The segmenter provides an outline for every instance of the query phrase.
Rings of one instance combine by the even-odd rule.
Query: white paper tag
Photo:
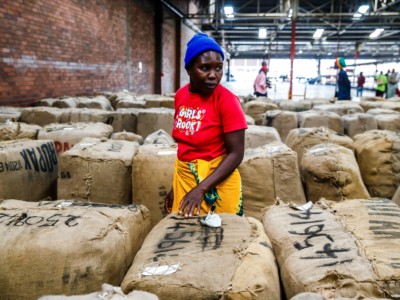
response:
[[[141,274],[144,276],[150,276],[167,275],[175,273],[180,268],[180,264],[178,263],[179,264],[169,265],[157,266],[153,266],[145,267],[145,269]]]
[[[204,225],[211,227],[220,227],[222,223],[222,220],[219,215],[215,213],[209,212],[207,216],[204,220],[200,219],[200,222]]]
[[[297,204],[290,203],[289,206],[294,209],[303,211],[307,211],[311,209],[313,205],[312,201],[310,201],[305,204],[300,206],[301,205],[295,205]]]

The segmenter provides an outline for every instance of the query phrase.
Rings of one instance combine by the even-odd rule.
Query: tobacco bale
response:
[[[136,110],[126,109],[117,109],[117,110],[111,113],[113,119],[111,124],[113,128],[113,132],[128,131],[126,132],[136,133],[137,131],[137,116],[138,112]]]
[[[357,134],[365,132],[365,131],[377,129],[377,123],[375,119],[372,115],[364,113],[358,113],[354,114],[350,114],[342,116],[343,125],[345,134],[352,138]]]
[[[53,141],[49,140],[16,140],[14,141],[6,141],[0,142],[0,199],[9,199],[11,198],[29,201],[38,201],[48,197],[56,199],[56,188],[58,165],[58,160]]]
[[[265,231],[270,239],[278,262],[283,287],[287,300],[302,292],[312,292],[320,294],[329,299],[337,297],[346,297],[354,299],[363,299],[367,297],[384,297],[385,289],[378,284],[375,272],[370,260],[365,256],[359,246],[360,239],[344,228],[341,223],[332,212],[316,203],[310,210],[305,211],[293,209],[286,204],[281,203],[267,209],[262,219]],[[357,200],[348,200],[349,204]],[[356,209],[353,213],[359,213]]]
[[[400,114],[400,112],[398,112],[394,110],[390,109],[378,108],[372,108],[374,109],[369,109],[366,113],[373,115],[385,115],[390,114],[388,115],[395,114]]]
[[[62,110],[61,118],[59,123],[80,123],[78,122],[93,123],[100,122],[106,124],[112,124],[114,116],[112,112],[99,109],[91,108],[66,108]]]
[[[38,132],[41,128],[41,126],[36,125],[32,124],[28,124],[19,122],[6,122],[8,123],[0,124],[0,141],[12,140],[21,139],[36,139],[38,134]]]
[[[39,131],[38,136],[38,140],[45,139],[49,139],[53,140],[56,148],[57,153],[60,154],[70,149],[75,144],[79,142],[86,137],[100,138],[104,138],[108,139],[111,135],[112,131],[112,126],[99,122],[95,123],[85,123],[77,122],[79,123],[55,124],[50,124],[44,127]]]
[[[350,103],[342,103],[348,101],[339,101],[334,104],[326,104],[313,106],[313,110],[328,111],[333,112],[341,116],[348,114],[359,113],[363,113],[364,111],[361,106],[355,103],[350,101]]]
[[[3,123],[9,121],[16,122],[20,120],[20,114],[21,116],[20,108],[10,107],[4,106],[0,106],[0,123]]]
[[[299,165],[300,165],[303,154],[307,149],[313,146],[324,143],[332,143],[340,145],[353,150],[354,148],[353,141],[350,137],[336,133],[336,132],[325,127],[317,127],[315,128],[300,128],[291,130],[288,135],[286,139],[285,144],[289,146],[293,150],[297,153],[298,161]]]
[[[222,221],[222,226],[218,228],[212,228],[204,226],[199,223],[199,217],[185,218],[172,214],[160,221],[147,237],[130,268],[121,285],[125,294],[134,289],[142,290],[157,294],[161,300],[171,299],[178,300],[189,299],[193,300],[208,299],[263,299],[276,300],[280,299],[280,291],[278,271],[269,240],[264,231],[260,222],[252,218],[239,217],[235,214],[220,214]],[[178,264],[180,269],[170,275],[146,276],[141,275],[147,266],[173,266]]]
[[[254,118],[248,115],[245,115],[246,123],[249,125],[255,125],[255,121]]]
[[[382,106],[383,102],[369,101],[361,101],[357,103],[363,108],[364,112],[366,112],[371,109],[378,108],[382,108]]]
[[[273,110],[266,112],[265,117],[262,123],[263,126],[267,126],[274,127],[278,132],[282,141],[285,141],[288,134],[291,130],[297,128],[298,122],[298,118],[297,113],[289,111]]]
[[[158,223],[166,214],[164,208],[164,201],[165,197],[171,188],[174,174],[174,168],[177,152],[177,145],[148,144],[139,146],[138,150],[133,160],[132,180],[133,198],[133,203],[142,204],[146,206],[150,210],[152,219],[152,226]]]
[[[333,112],[328,111],[308,110],[310,111],[298,112],[298,127],[301,128],[308,127],[306,128],[321,127],[325,127],[330,129],[340,134],[344,132],[342,123],[341,118],[338,114]]]
[[[78,106],[79,100],[78,98],[72,97],[66,97],[68,98],[58,99],[55,101],[54,101],[52,106],[54,107],[63,108],[75,108]]]
[[[161,107],[174,109],[174,99],[175,98],[161,95],[154,94],[156,95],[147,95],[143,96],[143,98],[139,96],[138,99],[142,99],[144,100],[146,104],[146,108],[159,108]]]
[[[243,161],[239,167],[239,171],[241,175],[243,191],[243,205],[246,216],[253,217],[260,220],[263,209],[274,204],[278,197],[283,201],[304,204],[306,200],[300,176],[297,160],[297,154],[281,142],[273,142],[262,147],[253,149],[246,149]]]
[[[400,235],[399,225],[400,207],[388,199],[380,198],[362,199],[340,202],[336,203],[328,201],[327,204],[330,210],[343,225],[344,229],[349,232],[356,238],[358,247],[360,252],[370,263],[375,274],[375,280],[381,289],[385,291],[385,297],[392,299],[397,298],[400,293],[400,274],[399,261],[400,245],[399,241]]]
[[[80,108],[93,108],[111,111],[113,109],[109,100],[104,96],[97,96],[92,98],[84,97],[77,97],[78,103],[77,107]]]
[[[364,183],[372,197],[392,198],[397,188],[400,184],[400,133],[384,130],[373,130],[357,135],[354,138],[354,146],[357,160]]]
[[[274,110],[278,109],[278,105],[272,102],[267,99],[265,100],[261,100],[262,97],[258,97],[257,100],[251,101],[244,104],[244,113],[250,116],[255,120],[255,124],[257,125],[261,125],[264,117],[265,112],[269,110]]]
[[[57,186],[57,195],[58,199],[74,199],[82,201],[89,201],[101,203],[122,204],[132,204],[132,166],[133,158],[139,145],[133,142],[125,141],[108,140],[104,141],[94,138],[84,138],[70,149],[60,155],[59,163]]]
[[[306,151],[303,156],[301,161],[300,168],[301,175],[304,183],[307,200],[315,202],[323,197],[330,200],[338,201],[348,199],[369,198],[369,193],[364,185],[356,159],[353,150],[339,145],[326,143],[313,146]]]
[[[171,146],[175,144],[175,142],[171,135],[164,131],[164,130],[161,129],[147,136],[143,143],[144,145],[149,144],[158,144],[171,145]]]
[[[42,201],[38,203],[31,203],[15,200],[6,200],[0,203],[0,208],[4,222],[0,222],[0,234],[2,238],[0,245],[0,299],[37,299],[41,296],[52,294],[76,295],[96,292],[104,281],[115,286],[119,286],[150,229],[149,212],[144,206],[131,205],[127,206],[78,202],[66,200],[52,201]]]
[[[174,110],[167,108],[151,108],[139,110],[137,121],[137,132],[135,132],[145,138],[150,134],[160,129],[162,129],[167,132],[172,132],[174,121]]]
[[[382,130],[387,130],[396,132],[400,132],[400,114],[383,114],[379,115],[374,116],[377,123],[377,129]]]
[[[110,139],[117,140],[124,140],[129,141],[136,142],[140,145],[144,144],[143,143],[143,139],[141,136],[131,132],[122,131],[124,132],[115,132],[111,135]]]
[[[304,111],[310,110],[312,107],[312,102],[309,100],[294,101],[292,100],[285,100],[283,101],[279,101],[278,104],[279,109],[283,111],[299,112]]]
[[[25,107],[21,111],[20,121],[26,123],[31,124],[35,124],[41,126],[43,126],[54,123],[60,123],[61,117],[63,110],[58,108],[52,107]]]
[[[256,148],[270,143],[276,141],[281,141],[280,137],[277,130],[275,128],[271,127],[262,126],[256,125],[248,125],[248,129],[245,132],[245,148]]]

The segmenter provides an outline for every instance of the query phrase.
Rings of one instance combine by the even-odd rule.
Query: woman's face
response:
[[[190,78],[190,91],[194,93],[198,93],[204,95],[210,95],[221,81],[223,73],[223,61],[222,56],[218,52],[212,51],[208,51],[203,53],[196,57],[188,71]]]

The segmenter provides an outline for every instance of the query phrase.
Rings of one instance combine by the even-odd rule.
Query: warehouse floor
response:
[[[311,99],[320,98],[329,99],[334,96],[335,86],[331,85],[309,84],[301,83],[296,80],[293,82],[292,95],[292,100]],[[242,78],[238,80],[227,82],[224,79],[221,83],[238,96],[246,96],[253,93],[253,82],[254,78]],[[268,91],[268,97],[274,100],[288,100],[289,82],[273,82],[271,87]],[[356,96],[356,90],[354,87],[351,92],[352,100],[359,102],[360,98]],[[364,90],[363,96],[375,96],[375,91],[369,90]]]

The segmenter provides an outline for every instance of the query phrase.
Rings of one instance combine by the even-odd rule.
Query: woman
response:
[[[266,74],[268,69],[267,66],[266,62],[262,62],[262,66],[254,82],[253,86],[254,90],[254,95],[255,93],[256,97],[262,97],[260,96],[267,97],[267,81]]]
[[[236,170],[243,158],[245,130],[247,126],[244,114],[238,98],[228,90],[219,84],[223,74],[223,66],[224,54],[222,48],[211,38],[204,34],[198,33],[188,42],[185,57],[185,68],[190,78],[190,83],[179,89],[175,96],[175,111],[172,135],[178,145],[177,159],[175,163],[175,168],[172,189],[166,197],[165,206],[167,212],[178,212],[186,217],[213,212],[220,213],[225,212],[243,215],[240,173]]]

